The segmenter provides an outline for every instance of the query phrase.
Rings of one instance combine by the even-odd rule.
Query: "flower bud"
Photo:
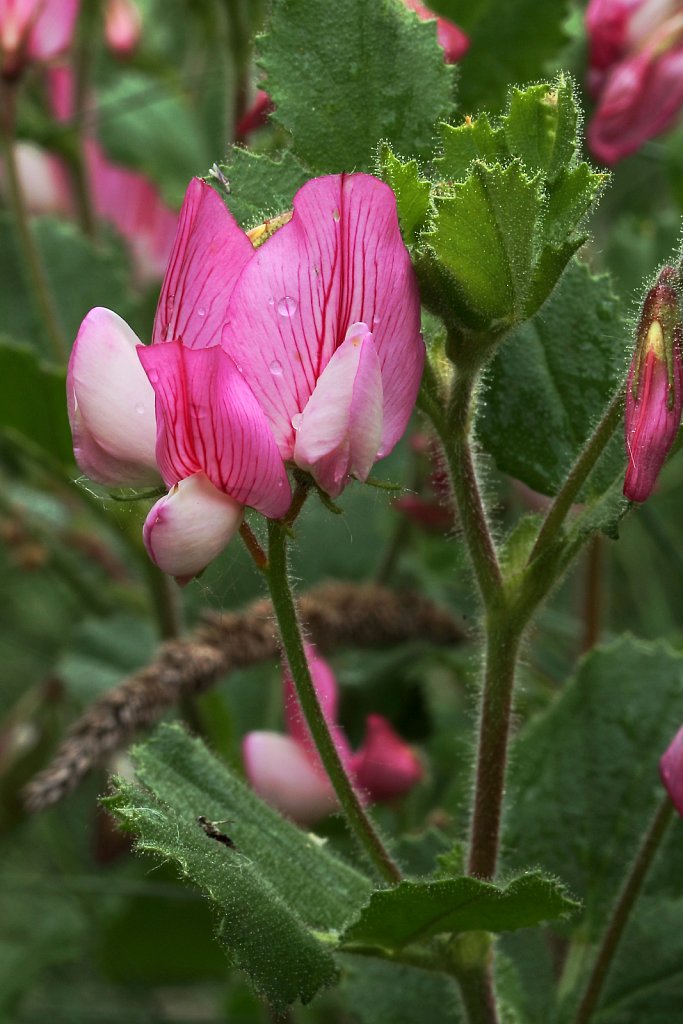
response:
[[[679,814],[683,817],[683,727],[681,727],[660,760],[660,775],[662,782]]]
[[[677,272],[671,267],[665,267],[646,298],[637,333],[637,344],[628,377],[626,399],[625,434],[628,462],[623,493],[628,500],[639,502],[645,501],[652,492],[658,475],[675,438],[680,424],[683,399],[683,362],[681,352],[681,320],[677,290]]]

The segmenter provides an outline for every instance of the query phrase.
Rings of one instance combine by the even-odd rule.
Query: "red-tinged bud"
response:
[[[676,734],[660,761],[660,775],[662,782],[679,814],[683,817],[683,726]]]
[[[637,343],[628,378],[626,398],[625,433],[628,463],[624,485],[624,494],[630,501],[643,502],[648,498],[678,431],[683,403],[683,384],[682,331],[678,292],[678,277],[675,269],[667,266],[660,274],[656,284],[647,295],[637,333]]]

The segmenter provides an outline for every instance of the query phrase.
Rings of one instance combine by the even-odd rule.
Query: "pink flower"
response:
[[[459,27],[449,20],[437,16],[419,0],[404,0],[405,5],[412,10],[423,20],[430,20],[435,19],[437,23],[437,39],[444,52],[444,61],[449,64],[457,63],[465,54],[469,47],[469,38]]]
[[[683,817],[683,727],[681,727],[673,739],[660,761],[660,774],[662,782],[679,814]]]
[[[68,48],[71,43],[80,0],[0,0],[0,67],[3,77],[10,79],[20,74],[27,63],[47,60],[58,55]]]
[[[14,144],[15,158],[24,198],[29,212],[36,215],[73,216],[73,206],[67,169],[60,158],[27,141],[19,141]],[[0,165],[0,182],[5,193],[5,169]]]
[[[414,273],[398,227],[395,198],[390,188],[367,174],[325,176],[308,182],[295,196],[293,216],[253,253],[234,286],[222,332],[222,344],[243,373],[265,413],[282,456],[311,473],[320,487],[333,497],[339,495],[352,475],[365,481],[375,460],[388,454],[404,432],[416,398],[424,360],[424,348],[419,331],[419,297]]]
[[[597,107],[588,130],[588,142],[593,153],[605,163],[612,164],[635,151],[647,140],[667,130],[674,122],[683,104],[683,12],[676,0],[592,0],[585,16],[590,42],[589,86],[597,99]]]
[[[269,95],[264,90],[258,89],[252,105],[246,111],[239,121],[235,128],[235,141],[244,142],[255,131],[267,123],[268,116],[274,109],[274,105]]]
[[[119,56],[125,57],[130,55],[136,48],[140,39],[142,28],[142,21],[140,12],[134,0],[107,0],[104,15],[104,24],[105,38],[107,45],[112,52]]]
[[[337,810],[336,795],[323,768],[304,719],[289,672],[285,668],[283,677],[286,735],[267,731],[250,732],[243,741],[243,752],[246,774],[253,788],[267,802],[300,824],[309,824]],[[365,743],[354,754],[337,720],[338,687],[330,666],[308,644],[307,655],[312,677],[323,713],[344,766],[369,801],[390,801],[404,795],[422,778],[423,769],[415,753],[395,732],[389,723],[379,715],[367,716]]]
[[[136,485],[163,480],[170,491],[151,509],[142,532],[151,560],[183,583],[200,573],[239,529],[245,503],[272,517],[283,515],[289,505],[290,491],[285,469],[259,404],[230,357],[216,344],[225,310],[238,271],[251,254],[251,245],[231,218],[222,217],[223,203],[211,188],[195,178],[188,188],[155,322],[155,335],[162,325],[169,342],[146,347],[116,314],[104,309],[93,309],[83,321],[68,365],[67,390],[75,456],[81,469],[93,479],[108,485]]]
[[[637,333],[638,341],[627,380],[625,431],[628,462],[623,493],[629,500],[641,502],[647,499],[653,490],[657,477],[676,436],[680,424],[683,401],[683,367],[680,311],[677,290],[678,274],[672,267],[666,267],[660,274],[656,284],[647,294]]]

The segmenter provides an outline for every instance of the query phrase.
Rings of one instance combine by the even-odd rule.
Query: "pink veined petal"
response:
[[[264,415],[251,391],[232,361],[220,347],[191,350],[178,341],[138,348],[138,356],[156,393],[157,434],[156,455],[161,473],[168,487],[197,472],[204,472],[216,488],[243,504],[252,506],[271,518],[282,516],[289,506],[291,495],[287,474]]]
[[[220,344],[222,329],[227,319],[228,302],[237,277],[254,254],[253,247],[216,192],[207,184],[195,177],[188,187],[180,214],[178,227],[156,313],[153,332],[153,343],[180,339],[188,348],[203,348]]]
[[[683,727],[681,727],[673,739],[660,761],[660,775],[662,782],[679,814],[683,817]]]
[[[154,392],[140,364],[136,351],[139,339],[125,322],[112,311],[99,307],[90,311],[83,321],[72,350],[67,373],[67,399],[76,460],[83,472],[102,483],[113,485],[159,482],[155,454],[156,424],[154,406]]]
[[[58,55],[68,48],[72,40],[79,8],[79,0],[44,0],[39,5],[40,11],[33,25],[28,42],[28,54],[32,59],[44,60]]]
[[[308,825],[335,811],[338,805],[335,793],[328,779],[310,760],[301,746],[290,737],[273,732],[259,731],[248,733],[243,742],[243,757],[246,775],[253,789],[269,804],[299,824]]]
[[[353,769],[357,783],[367,794],[371,801],[385,801],[395,799],[407,793],[423,776],[423,768],[414,750],[400,738],[388,721],[378,714],[368,715],[366,722],[366,736],[364,744],[353,756]]]
[[[367,174],[330,175],[309,181],[295,196],[293,218],[262,245],[243,270],[233,292],[221,342],[244,373],[268,419],[283,457],[291,458],[296,438],[291,419],[302,412],[322,373],[353,323],[364,322],[372,331],[381,369],[384,397],[384,418],[380,452],[387,455],[405,429],[416,397],[425,356],[420,332],[419,296],[414,273],[399,229],[394,195],[389,187]]]
[[[634,357],[628,377],[625,419],[625,437],[628,459],[623,491],[629,501],[643,502],[649,497],[679,429],[683,407],[683,359],[679,338],[673,345],[671,388],[666,363],[650,351],[645,355],[636,396],[632,395],[636,361]]]
[[[350,326],[346,339],[327,364],[298,422],[293,458],[300,467],[311,472],[319,485],[333,498],[339,495],[352,474],[365,481],[377,456],[381,440],[383,419],[383,392],[380,366],[372,335],[364,323]]]
[[[197,473],[180,481],[151,508],[143,528],[143,539],[151,560],[164,572],[175,577],[180,585],[184,585],[201,572],[218,556],[239,529],[243,518],[244,507],[227,495],[216,489],[203,473]]]

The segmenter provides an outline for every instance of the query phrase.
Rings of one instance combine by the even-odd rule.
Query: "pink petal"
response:
[[[660,760],[660,774],[662,782],[679,814],[683,817],[683,726],[676,735]]]
[[[142,28],[142,20],[140,12],[134,0],[107,0],[105,11],[105,37],[107,45],[112,52],[123,57],[130,55],[135,49],[140,39]]]
[[[274,110],[274,105],[269,95],[265,91],[258,89],[252,104],[242,116],[235,128],[235,141],[243,142],[257,129],[267,124],[269,114]]]
[[[182,586],[204,570],[211,561],[218,556],[239,529],[243,518],[243,506],[215,488],[203,473],[197,473],[180,481],[151,508],[143,528],[143,538],[151,560],[163,571],[175,577]]]
[[[217,194],[209,185],[195,177],[188,187],[180,215],[176,237],[164,280],[154,323],[153,343],[180,339],[189,348],[203,348],[219,344],[223,327],[227,319],[228,302],[237,277],[254,254],[253,247]]]
[[[154,406],[154,391],[140,365],[136,352],[139,340],[127,324],[112,311],[99,307],[90,311],[82,323],[70,357],[67,375],[67,400],[76,460],[85,474],[102,483],[111,485],[157,483],[159,478],[155,455],[156,424]]]
[[[40,11],[29,36],[28,51],[30,57],[39,60],[45,60],[56,56],[68,48],[71,43],[74,32],[76,19],[79,8],[79,0],[45,0],[37,5]]]
[[[260,731],[248,733],[243,742],[243,756],[247,778],[256,793],[272,806],[299,824],[308,825],[335,811],[338,805],[333,788],[325,776],[311,762],[302,748],[292,738],[273,732]]]
[[[404,0],[406,7],[412,10],[423,20],[437,20],[437,39],[444,52],[444,62],[451,64],[455,63],[464,56],[469,47],[469,38],[456,24],[444,18],[437,16],[419,0]]]
[[[388,721],[378,714],[369,715],[366,721],[366,738],[362,748],[353,755],[353,769],[356,781],[360,788],[366,791],[371,801],[386,801],[394,799],[407,793],[423,776],[423,769],[413,749],[399,737]]]
[[[319,378],[315,388],[298,421],[294,455],[297,465],[312,473],[318,484],[332,497],[338,497],[352,474],[365,481],[377,456],[381,440],[383,417],[383,395],[381,371],[372,335],[364,323],[350,326],[346,339],[333,355]]]
[[[597,158],[608,164],[613,164],[639,149],[644,142],[666,131],[674,124],[683,106],[683,42],[661,55],[653,42],[642,51],[618,64],[608,77],[587,132],[589,147]]]
[[[283,457],[291,459],[296,439],[291,419],[302,412],[324,370],[353,323],[364,322],[372,331],[381,369],[384,398],[384,420],[380,454],[387,455],[405,429],[416,398],[425,352],[419,331],[420,310],[416,278],[399,231],[394,194],[388,186],[366,174],[325,176],[308,182],[294,197],[294,216],[259,248],[241,274],[230,300],[229,320],[223,332],[223,344],[245,376],[265,412]]]
[[[252,506],[271,518],[282,516],[289,506],[291,495],[287,474],[263,413],[248,386],[230,359],[220,347],[190,350],[177,341],[138,348],[138,355],[156,394],[157,432],[156,456],[162,475],[168,487],[197,472],[204,472],[215,486],[241,504]]]
[[[70,216],[73,212],[73,208],[67,168],[60,158],[32,143],[25,141],[19,141],[14,144],[16,162],[24,198],[30,213],[38,215],[63,215]],[[0,178],[4,194],[6,192],[4,167],[0,167]]]

